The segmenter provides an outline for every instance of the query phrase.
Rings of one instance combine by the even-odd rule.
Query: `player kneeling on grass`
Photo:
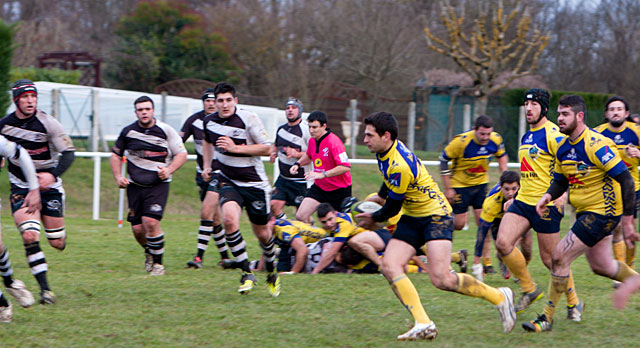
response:
[[[515,312],[513,304],[513,291],[508,288],[497,289],[478,281],[470,275],[451,272],[450,266],[452,242],[453,220],[449,203],[418,158],[398,139],[398,124],[392,113],[380,112],[368,116],[365,120],[365,142],[372,153],[376,153],[379,168],[388,191],[388,196],[382,209],[373,214],[369,213],[359,214],[357,218],[381,222],[396,214],[402,209],[403,213],[382,260],[382,271],[399,300],[409,311],[415,320],[415,326],[407,332],[399,336],[397,340],[434,339],[437,334],[437,327],[426,314],[414,285],[404,272],[404,267],[420,247],[426,244],[427,251],[428,269],[431,281],[437,288],[487,300],[496,306],[500,314],[504,332],[510,332],[515,324]]]

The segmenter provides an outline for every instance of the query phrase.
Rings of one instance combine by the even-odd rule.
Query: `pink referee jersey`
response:
[[[309,157],[312,161],[313,169],[316,172],[323,173],[334,168],[339,165],[350,167],[344,145],[337,135],[329,132],[319,139],[319,144],[313,137],[309,141],[309,145],[306,152]],[[350,171],[337,176],[325,178],[315,180],[314,184],[324,191],[330,191],[351,186],[352,182]]]

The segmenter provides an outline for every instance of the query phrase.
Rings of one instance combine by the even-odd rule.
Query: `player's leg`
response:
[[[42,209],[41,214],[42,220],[45,230],[45,234],[51,246],[59,250],[63,250],[66,246],[66,236],[64,216],[65,198],[65,192],[61,186],[59,189],[46,191],[41,193],[42,199]]]
[[[169,194],[169,182],[164,182],[143,190],[145,196],[142,211],[141,221],[147,242],[148,253],[152,256],[153,263],[150,275],[155,276],[164,275],[165,271],[162,260],[163,259],[165,242],[164,234],[161,228],[161,222]]]
[[[560,232],[555,233],[537,233],[538,245],[541,259],[546,267],[551,270],[552,258],[552,254],[556,251],[554,250],[560,241],[561,237]],[[572,308],[579,305],[580,301],[577,294],[573,277],[571,272],[569,271],[567,286],[565,293],[567,300],[567,304],[569,308]],[[580,320],[578,315],[575,319]]]
[[[625,262],[613,259],[610,244],[612,237],[608,236],[604,238],[586,253],[587,260],[594,273],[622,282],[629,278],[638,274],[631,268]]]
[[[23,307],[28,307],[34,304],[35,301],[32,294],[27,289],[25,285],[22,281],[13,278],[13,271],[10,259],[9,252],[4,245],[2,241],[2,235],[0,232],[0,275],[7,290],[19,303]],[[8,305],[4,305],[0,298],[0,307],[8,307]]]
[[[628,300],[632,294],[640,290],[640,275],[636,275],[628,278],[624,281],[620,287],[616,290],[612,296],[614,306],[618,309],[623,309],[626,305]]]
[[[262,188],[254,187],[246,188],[242,188],[241,193],[244,200],[252,203],[246,206],[247,213],[252,226],[253,231],[259,241],[264,259],[264,267],[267,272],[267,278],[266,282],[271,296],[276,297],[280,295],[280,280],[274,266],[276,256],[275,247],[275,237],[267,225],[270,218],[270,188],[267,186]]]
[[[481,263],[482,259],[482,255],[484,250],[484,246],[486,242],[488,233],[491,229],[491,228],[495,222],[488,222],[480,219],[478,223],[474,252],[474,259],[472,269],[472,275],[480,281],[483,281],[484,271]]]
[[[381,251],[385,249],[385,243],[383,239],[377,233],[373,231],[364,231],[355,235],[347,240],[347,244],[359,253],[379,267],[381,266],[381,261],[378,255],[378,251]]]

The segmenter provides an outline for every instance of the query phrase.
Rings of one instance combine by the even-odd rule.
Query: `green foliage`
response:
[[[9,106],[11,102],[11,98],[9,93],[11,80],[9,74],[11,64],[13,49],[13,38],[15,30],[14,25],[10,25],[1,20],[0,21],[0,110],[2,114],[0,116],[4,116],[4,112]]]
[[[504,138],[506,148],[511,158],[515,160],[520,142],[518,138],[518,129],[519,109],[523,104],[523,98],[524,94],[527,89],[510,89],[505,91],[500,100],[501,106],[499,117],[493,118],[496,122],[496,131],[501,132]],[[550,120],[555,123],[557,119],[557,106],[559,98],[564,95],[571,94],[581,95],[585,100],[587,108],[586,122],[589,127],[594,127],[603,123],[604,111],[604,104],[611,94],[588,93],[567,91],[552,90],[549,110],[548,115]]]
[[[46,68],[24,67],[13,67],[10,72],[10,81],[16,81],[20,79],[28,79],[34,81],[44,81],[71,84],[78,84],[83,72],[76,70],[64,70],[56,68]]]
[[[191,11],[186,3],[163,1],[144,1],[139,3],[134,13],[121,19],[116,32],[120,39],[106,75],[119,88],[151,92],[158,84],[181,78],[193,78],[214,81],[221,81],[229,79],[229,73],[237,69],[230,61],[225,38],[219,34],[206,31],[204,20],[201,14]]]

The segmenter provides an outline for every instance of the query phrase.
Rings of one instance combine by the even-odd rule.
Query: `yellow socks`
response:
[[[520,284],[523,292],[528,293],[535,291],[536,286],[528,270],[526,265],[526,261],[523,255],[519,249],[514,247],[511,253],[507,255],[501,256],[504,263],[509,269],[515,278],[520,279]]]
[[[410,313],[417,323],[429,324],[431,321],[423,307],[416,289],[409,278],[404,274],[403,274],[393,279],[390,285],[395,294],[401,302]]]
[[[626,246],[624,240],[620,240],[622,241],[614,242],[612,243],[613,255],[615,260],[623,262],[626,262]]]
[[[634,275],[635,275],[639,274],[636,272],[628,266],[625,262],[621,261],[617,261],[617,262],[619,266],[617,274],[615,275],[613,279],[622,282],[627,278]]]
[[[479,281],[470,275],[462,273],[457,273],[458,279],[458,287],[456,292],[473,297],[482,298],[490,302],[494,305],[497,305],[504,300],[504,295],[497,289],[487,285],[484,283]]]
[[[451,262],[454,263],[460,262],[461,258],[460,254],[457,252],[455,252],[451,254]]]
[[[548,301],[544,309],[544,313],[547,319],[547,320],[551,322],[558,302],[561,296],[565,292],[569,280],[569,276],[559,276],[551,275],[551,282],[549,286],[549,290]]]
[[[569,306],[573,306],[578,304],[579,303],[579,299],[575,290],[575,284],[573,279],[572,272],[570,271],[568,279],[567,286],[565,292],[567,300],[567,305]]]
[[[635,248],[631,249],[626,248],[626,263],[629,267],[633,269],[634,267],[635,256],[635,252],[636,248],[634,247]],[[635,247],[635,243],[634,241],[634,245]]]
[[[492,266],[492,261],[490,257],[482,257],[482,262],[483,266]]]

